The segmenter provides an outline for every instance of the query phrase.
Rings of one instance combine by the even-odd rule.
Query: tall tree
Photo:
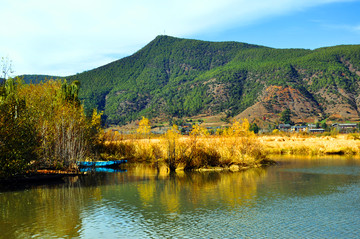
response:
[[[288,108],[283,111],[281,113],[280,121],[284,123],[285,124],[293,124],[293,122],[291,120],[291,110]]]
[[[149,135],[150,133],[151,127],[149,119],[148,119],[143,116],[139,123],[139,126],[137,130],[137,133],[144,135]]]
[[[13,69],[12,68],[12,61],[7,57],[2,57],[1,60],[0,69],[1,67],[1,73],[0,78],[6,79],[8,78],[10,74],[14,73]]]
[[[24,97],[19,96],[18,93],[17,85],[13,79],[9,78],[1,88],[2,88],[0,99],[0,177],[7,177],[23,173],[29,168],[30,161],[36,159],[36,151],[40,143],[36,130],[34,122],[30,116],[26,106]]]

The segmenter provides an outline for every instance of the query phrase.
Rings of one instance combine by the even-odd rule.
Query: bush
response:
[[[219,166],[220,164],[220,155],[215,148],[210,148],[198,147],[194,149],[193,149],[189,155],[185,157],[185,169],[194,169],[204,167],[210,167]]]

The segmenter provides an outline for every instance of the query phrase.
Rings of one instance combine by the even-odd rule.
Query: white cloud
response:
[[[30,73],[39,73],[61,75],[75,74],[84,70],[88,70],[134,52],[158,35],[163,34],[165,29],[167,35],[185,37],[197,33],[212,31],[218,31],[227,27],[246,25],[263,18],[299,11],[315,6],[335,2],[345,2],[346,0],[224,0],[133,0],[34,0],[1,0],[0,5],[0,30],[0,55],[8,55],[13,60],[15,69],[17,74]]]
[[[347,24],[329,24],[321,22],[318,23],[321,24],[322,27],[329,29],[339,30],[343,31],[348,32],[360,33],[360,24],[353,25]]]

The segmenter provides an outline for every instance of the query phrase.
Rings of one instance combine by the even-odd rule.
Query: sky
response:
[[[360,0],[195,0],[55,0],[0,0],[0,56],[11,60],[13,75],[32,74],[42,74],[58,76],[67,76],[90,70],[135,53],[159,35],[168,35],[176,37],[212,41],[237,41],[277,48],[298,48],[315,49],[321,47],[348,44],[360,44]]]

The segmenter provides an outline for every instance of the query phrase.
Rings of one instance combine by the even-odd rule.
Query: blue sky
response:
[[[28,74],[46,74],[62,76],[70,75],[95,68],[118,59],[132,54],[144,46],[158,35],[165,34],[177,37],[213,41],[236,41],[278,48],[305,48],[309,49],[344,44],[360,44],[360,0],[212,0],[60,0],[1,0],[0,5],[0,56],[11,58],[14,71],[13,75]]]

